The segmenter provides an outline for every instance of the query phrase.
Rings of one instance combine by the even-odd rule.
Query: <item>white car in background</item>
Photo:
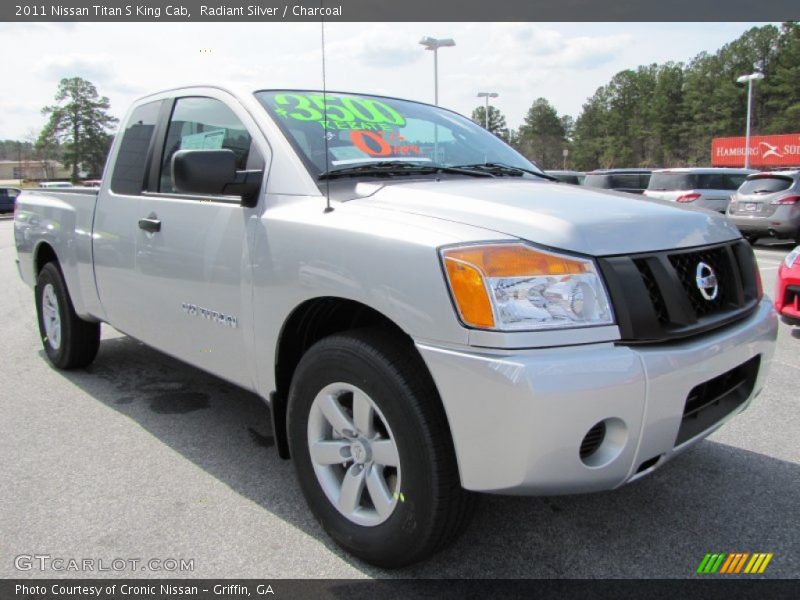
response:
[[[732,196],[745,180],[747,176],[757,172],[756,170],[733,168],[675,168],[657,170],[653,171],[647,189],[643,192],[646,197],[683,203],[724,213]]]

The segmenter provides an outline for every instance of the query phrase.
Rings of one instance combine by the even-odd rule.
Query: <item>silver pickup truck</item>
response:
[[[271,411],[276,445],[282,457],[291,458],[311,510],[338,544],[367,562],[391,568],[420,560],[446,545],[467,525],[478,493],[549,495],[613,489],[647,475],[742,411],[761,391],[773,352],[778,320],[763,292],[753,253],[734,226],[710,212],[556,183],[506,144],[460,115],[431,105],[391,98],[343,93],[281,90],[236,92],[216,87],[191,87],[154,94],[135,101],[116,136],[100,190],[25,190],[16,203],[15,234],[20,276],[34,289],[43,347],[52,364],[63,369],[86,367],[98,354],[101,322],[263,397]]]

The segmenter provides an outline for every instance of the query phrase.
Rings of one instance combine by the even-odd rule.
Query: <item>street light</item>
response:
[[[426,50],[434,51],[434,74],[435,96],[435,103],[438,107],[438,49],[442,47],[450,47],[455,46],[454,40],[449,38],[443,39],[439,39],[426,36],[419,43],[424,46]]]
[[[752,89],[753,81],[764,79],[764,74],[757,71],[750,74],[738,77],[736,81],[741,84],[748,83],[747,109],[746,126],[745,157],[744,169],[749,168],[750,131],[751,127],[751,116],[752,94]]]
[[[485,98],[485,128],[488,132],[489,128],[489,98],[496,98],[500,95],[498,93],[490,92],[478,92],[477,97],[481,98]]]

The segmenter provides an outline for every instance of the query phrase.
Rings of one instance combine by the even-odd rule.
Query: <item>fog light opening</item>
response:
[[[580,457],[583,462],[598,450],[605,438],[606,434],[606,426],[605,421],[601,421],[594,425],[586,434],[581,442],[580,451]]]
[[[589,429],[582,440],[579,451],[579,456],[584,465],[594,468],[605,467],[617,458],[621,453],[626,443],[628,435],[627,426],[620,418],[609,418],[598,422]]]

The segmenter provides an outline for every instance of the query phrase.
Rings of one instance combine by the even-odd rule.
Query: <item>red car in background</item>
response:
[[[779,267],[777,285],[775,297],[775,306],[785,323],[800,325],[800,245],[787,256]]]

